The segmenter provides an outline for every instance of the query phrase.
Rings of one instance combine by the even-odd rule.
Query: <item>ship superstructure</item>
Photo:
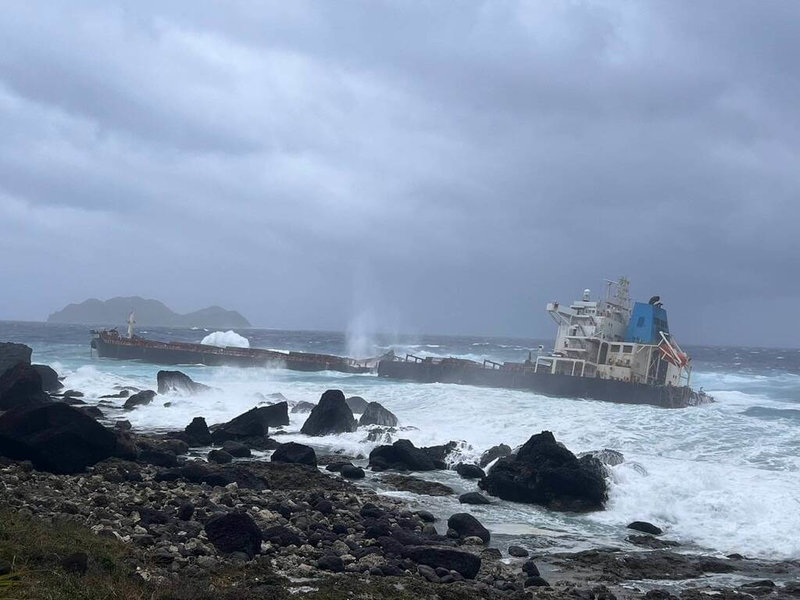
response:
[[[637,302],[632,306],[629,294],[629,280],[621,278],[616,282],[608,282],[605,299],[598,301],[591,300],[590,290],[585,290],[582,299],[567,306],[555,302],[547,304],[547,310],[558,326],[553,353],[547,356],[538,356],[534,363],[534,371],[585,377],[592,377],[652,385],[686,386],[690,384],[691,370],[688,357],[669,332],[667,314],[658,296],[654,296],[647,303]]]

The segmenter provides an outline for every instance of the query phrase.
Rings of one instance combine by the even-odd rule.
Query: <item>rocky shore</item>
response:
[[[200,416],[180,431],[157,436],[133,431],[123,422],[108,428],[65,400],[76,395],[49,397],[23,359],[0,375],[0,552],[0,598],[7,589],[20,598],[328,598],[568,598],[582,600],[701,598],[800,598],[800,564],[690,554],[659,536],[658,528],[647,523],[632,524],[631,540],[642,549],[599,548],[577,553],[532,552],[514,545],[502,552],[493,546],[491,533],[470,513],[433,514],[420,505],[380,495],[359,483],[365,472],[341,455],[320,455],[302,443],[280,444],[274,430],[289,419],[285,400],[251,410],[227,423],[209,428]],[[514,452],[509,447],[494,449],[481,465],[456,465],[459,475],[476,479],[490,497],[541,504],[549,510],[583,511],[601,509],[606,491],[601,457],[576,457],[545,431]],[[450,445],[418,449],[405,439],[373,449],[368,468],[383,472],[396,487],[422,494],[448,494],[447,486],[424,480],[425,472],[445,467]],[[349,431],[359,425],[342,392],[329,389],[309,412],[307,433]],[[159,376],[159,387],[203,393],[202,388],[181,374]],[[394,427],[393,415],[379,405],[369,407],[371,419]],[[251,458],[257,452],[274,451],[267,460]],[[115,398],[121,405],[136,393]]]

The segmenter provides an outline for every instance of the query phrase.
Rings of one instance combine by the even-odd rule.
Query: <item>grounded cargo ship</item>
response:
[[[377,360],[366,360],[362,361],[331,355],[296,352],[284,352],[255,348],[221,347],[204,344],[177,342],[163,342],[145,339],[135,335],[133,329],[133,315],[130,315],[128,337],[122,337],[116,329],[102,330],[93,330],[91,346],[100,357],[117,359],[134,360],[164,365],[199,364],[214,366],[260,367],[278,367],[300,371],[321,371],[328,370],[349,373],[366,373],[374,371]]]
[[[548,396],[586,398],[619,403],[648,404],[669,408],[679,408],[710,402],[711,398],[701,391],[693,391],[690,386],[691,367],[689,358],[677,343],[669,331],[666,311],[656,295],[647,303],[636,302],[631,308],[628,279],[621,278],[616,282],[608,282],[606,298],[600,301],[591,300],[590,290],[585,290],[582,299],[567,306],[554,302],[547,305],[547,311],[559,326],[554,351],[546,355],[530,353],[526,362],[502,364],[487,360],[482,363],[456,358],[422,358],[407,354],[404,358],[382,359],[377,367],[380,377],[429,383],[433,382],[465,384],[528,390]]]

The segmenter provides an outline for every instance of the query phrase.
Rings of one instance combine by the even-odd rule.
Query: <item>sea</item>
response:
[[[281,393],[291,402],[316,402],[325,390],[333,388],[380,403],[397,415],[401,424],[393,439],[407,438],[419,447],[457,441],[456,461],[476,461],[484,451],[495,444],[521,445],[532,435],[547,429],[575,453],[609,448],[623,453],[626,461],[610,469],[610,491],[606,510],[580,515],[554,512],[533,506],[495,500],[488,506],[460,506],[456,496],[432,497],[391,490],[369,471],[362,485],[425,508],[444,518],[456,512],[470,511],[489,528],[498,547],[514,543],[540,551],[572,551],[601,546],[628,547],[626,524],[636,520],[650,521],[665,530],[664,538],[679,542],[681,551],[720,555],[738,553],[749,557],[779,560],[800,558],[800,349],[698,346],[685,348],[693,358],[692,386],[713,395],[715,403],[683,409],[665,409],[543,396],[529,392],[445,384],[419,384],[334,372],[302,373],[279,369],[212,367],[188,364],[179,368],[195,380],[212,386],[215,391],[199,396],[159,395],[153,404],[124,413],[120,407],[101,407],[109,420],[128,419],[136,430],[160,432],[184,428],[195,416],[204,416],[209,424],[223,422],[255,406],[269,394]],[[342,332],[287,331],[246,329],[236,330],[252,347],[374,357],[392,349],[397,355],[436,356],[498,361],[523,360],[546,340],[430,335],[355,335]],[[63,376],[65,387],[81,391],[91,405],[120,385],[155,389],[158,365],[98,358],[90,352],[90,332],[87,326],[43,323],[0,322],[0,341],[24,342],[33,348],[33,362],[49,364]],[[366,431],[310,439],[298,432],[308,414],[294,413],[282,439],[311,444],[319,450],[363,457],[356,464],[366,465],[366,457],[377,442],[368,441]],[[153,339],[199,342],[213,330],[153,328],[141,328],[137,334]],[[475,482],[459,478],[453,470],[421,474],[451,486],[457,494],[478,489]]]

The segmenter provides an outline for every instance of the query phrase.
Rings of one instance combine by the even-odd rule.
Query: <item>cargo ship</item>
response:
[[[409,354],[380,360],[378,370],[379,377],[428,383],[439,382],[527,390],[548,396],[591,399],[626,404],[646,404],[669,408],[682,408],[712,401],[711,397],[690,387],[691,361],[670,332],[666,312],[659,296],[654,296],[648,301],[631,304],[628,279],[623,277],[616,281],[608,281],[604,300],[592,300],[590,290],[584,290],[582,298],[567,306],[554,301],[545,308],[558,326],[553,352],[545,354],[538,347],[535,357],[532,350],[525,361],[499,363],[489,360],[478,362],[457,358],[420,357]]]
[[[378,359],[359,360],[332,355],[297,352],[286,352],[256,348],[222,347],[205,344],[170,341],[164,342],[142,338],[134,333],[135,319],[132,312],[128,320],[128,337],[121,335],[117,329],[92,330],[91,348],[96,351],[99,357],[126,360],[133,360],[162,365],[186,365],[199,364],[212,366],[259,367],[287,368],[291,370],[311,372],[328,370],[346,373],[370,373],[375,371]]]

